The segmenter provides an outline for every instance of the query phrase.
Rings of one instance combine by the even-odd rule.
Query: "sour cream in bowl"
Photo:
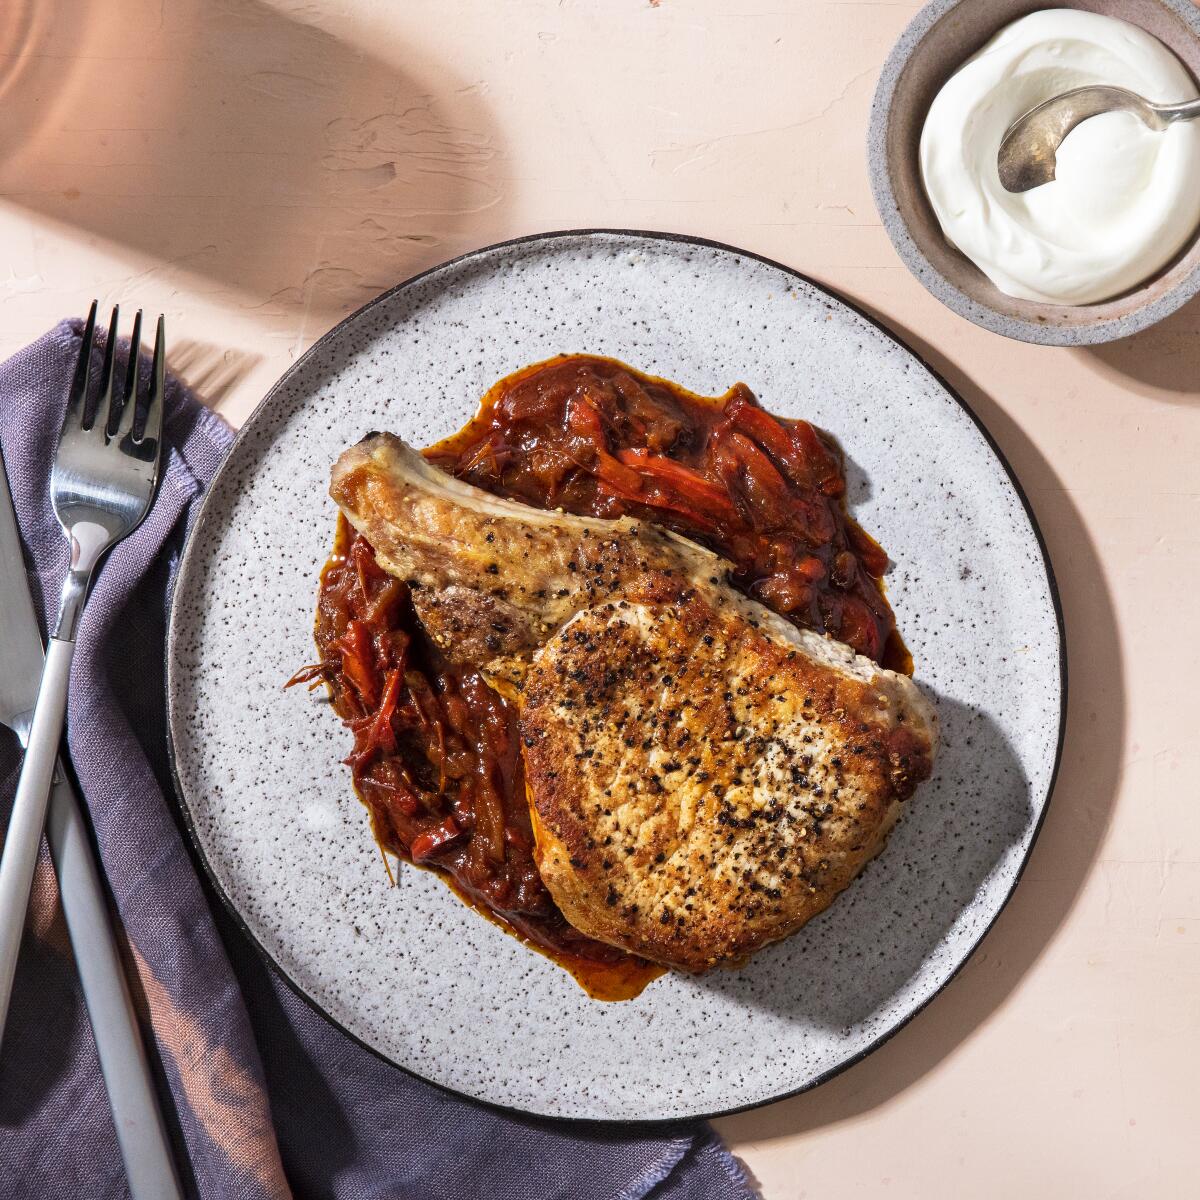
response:
[[[1174,103],[1196,98],[1197,88],[1183,65],[1160,41],[1128,22],[1088,11],[1060,8],[1030,13],[1003,28],[946,81],[931,104],[920,135],[919,160],[922,183],[946,239],[976,265],[1007,296],[1056,305],[1086,305],[1108,300],[1141,284],[1175,258],[1200,225],[1200,123],[1180,123],[1155,133],[1129,113],[1104,114],[1081,124],[1061,143],[1055,181],[1021,194],[1008,193],[999,182],[996,158],[1001,139],[1012,122],[1035,105],[1076,87],[1103,83],[1127,88],[1155,102]]]

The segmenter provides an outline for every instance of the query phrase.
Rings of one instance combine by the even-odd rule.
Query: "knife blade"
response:
[[[45,830],[58,880],[63,911],[92,1027],[132,1200],[183,1200],[163,1117],[121,962],[91,841],[78,799],[61,762],[57,764]],[[3,460],[0,454],[0,722],[13,728],[24,745],[41,675],[44,649],[28,586],[20,539]]]
[[[35,705],[42,671],[43,645],[29,590],[21,544],[2,457],[0,455],[0,620],[0,722],[14,729],[23,740]]]

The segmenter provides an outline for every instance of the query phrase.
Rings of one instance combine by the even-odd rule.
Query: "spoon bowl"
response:
[[[1107,112],[1129,111],[1152,130],[1162,132],[1172,122],[1200,117],[1200,99],[1172,105],[1156,104],[1127,89],[1105,85],[1093,85],[1074,89],[1036,105],[1016,120],[1005,133],[998,150],[997,165],[1001,184],[1010,193],[1021,193],[1055,180],[1057,149],[1069,133],[1084,121]]]

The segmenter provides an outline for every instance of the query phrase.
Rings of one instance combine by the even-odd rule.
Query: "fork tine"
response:
[[[140,435],[134,441],[141,442],[149,437],[157,442],[161,440],[164,404],[165,334],[165,319],[161,314],[158,319],[152,365],[150,394],[145,422]]]
[[[79,354],[69,394],[63,425],[64,429],[77,427],[81,425],[86,408],[90,377],[91,354],[93,347],[98,302],[93,299],[83,333]]]
[[[119,305],[114,305],[112,312],[106,343],[101,379],[101,393],[89,428],[104,436],[107,432],[111,417],[113,390],[114,362],[119,314]]]
[[[130,343],[130,349],[119,422],[113,436],[120,440],[132,432],[137,408],[138,372],[140,356],[142,313],[140,309],[136,312]]]

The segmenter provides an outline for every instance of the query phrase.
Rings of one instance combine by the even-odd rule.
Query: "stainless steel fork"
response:
[[[53,633],[48,642],[41,681],[0,864],[0,1033],[2,1037],[64,720],[74,642],[94,570],[106,551],[140,524],[150,506],[158,480],[164,397],[164,322],[158,319],[149,398],[143,419],[138,421],[137,382],[142,313],[135,316],[128,370],[119,395],[114,386],[118,307],[113,307],[100,380],[100,399],[92,412],[88,403],[97,304],[92,302],[51,475],[51,497],[55,513],[70,543],[70,564]]]

